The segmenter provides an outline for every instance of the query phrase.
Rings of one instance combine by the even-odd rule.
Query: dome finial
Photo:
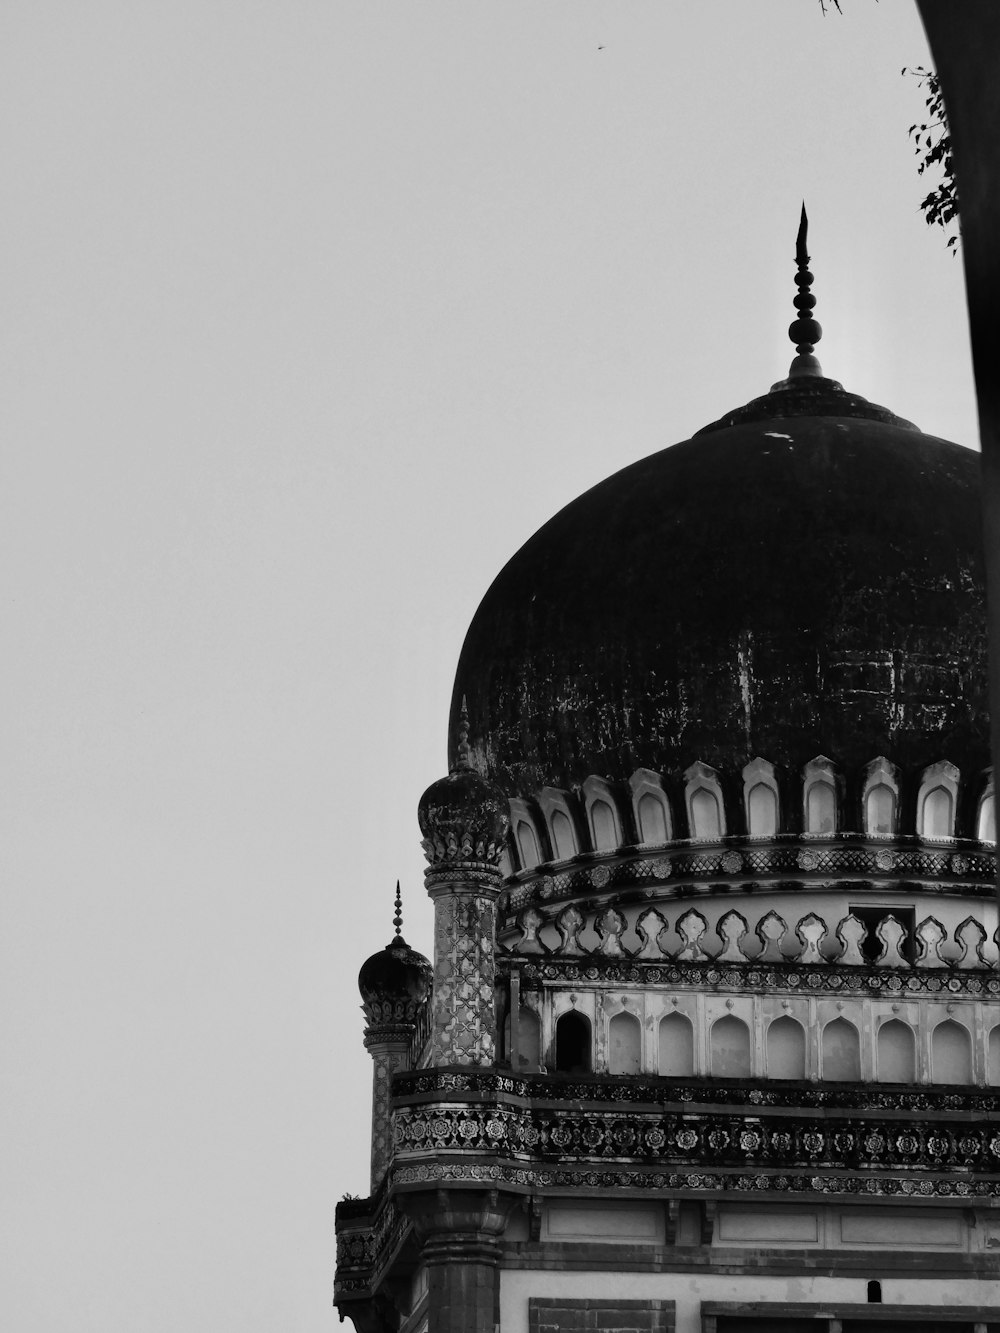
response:
[[[400,882],[397,878],[395,894],[395,910],[393,920],[396,938],[401,938],[402,912]]]
[[[796,257],[797,271],[795,279],[798,290],[793,302],[799,316],[789,325],[788,334],[798,353],[791,363],[788,378],[811,377],[822,377],[823,373],[819,361],[813,354],[815,345],[821,338],[823,329],[811,313],[815,306],[816,299],[809,290],[814,279],[808,267],[807,238],[808,220],[803,200],[796,242]]]
[[[462,702],[458,722],[458,734],[455,765],[453,771],[468,770],[472,768],[471,757],[471,751],[468,739],[469,731],[469,720],[467,702],[467,697],[463,694]]]

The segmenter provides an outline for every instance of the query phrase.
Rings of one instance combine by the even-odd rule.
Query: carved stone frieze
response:
[[[527,1190],[575,1188],[584,1191],[620,1189],[657,1192],[678,1190],[710,1193],[855,1196],[947,1200],[995,1199],[998,1189],[997,1180],[942,1178],[889,1174],[874,1176],[867,1172],[835,1174],[822,1173],[677,1171],[637,1170],[617,1166],[571,1165],[556,1168],[493,1162],[488,1163],[440,1162],[430,1161],[397,1167],[393,1179],[397,1187],[410,1187],[438,1183],[487,1183]]]
[[[987,998],[1000,996],[1000,973],[995,969],[882,969],[872,966],[845,967],[838,964],[785,964],[763,967],[754,961],[732,962],[708,959],[697,962],[654,962],[640,956],[623,961],[594,954],[582,958],[551,955],[544,959],[501,955],[496,962],[501,976],[517,967],[523,983],[587,984],[624,984],[738,991],[774,991],[805,994],[865,994],[889,998],[941,994]]]
[[[425,838],[420,842],[428,863],[486,863],[497,866],[504,850],[504,842],[482,837],[468,832],[461,835],[449,829],[446,834]]]
[[[711,887],[711,881],[751,880],[763,886],[782,888],[829,878],[856,880],[917,879],[929,888],[957,885],[984,895],[991,892],[996,877],[996,855],[976,842],[958,849],[929,847],[915,838],[896,838],[887,846],[859,838],[847,844],[789,837],[763,846],[734,839],[713,848],[692,848],[688,843],[664,849],[651,858],[626,852],[599,865],[571,863],[556,869],[548,865],[508,881],[507,906],[511,917],[528,904],[583,896],[596,890],[656,892],[657,886],[665,897]]]
[[[901,1112],[931,1115],[981,1114],[1000,1120],[1000,1089],[909,1087],[886,1088],[877,1084],[820,1085],[808,1083],[781,1085],[764,1080],[730,1082],[701,1078],[682,1079],[648,1076],[633,1078],[591,1076],[570,1080],[558,1075],[515,1075],[494,1070],[472,1071],[410,1070],[397,1075],[392,1086],[396,1100],[418,1098],[449,1100],[471,1096],[489,1099],[506,1098],[569,1105],[583,1103],[630,1103],[684,1109],[690,1106],[727,1106],[793,1108],[812,1110],[848,1110],[854,1112]]]
[[[948,1172],[956,1180],[963,1175],[989,1175],[1000,1187],[1000,1128],[991,1123],[961,1123],[894,1118],[883,1113],[868,1118],[853,1111],[828,1111],[824,1117],[762,1114],[751,1119],[731,1111],[644,1112],[572,1107],[560,1108],[436,1104],[399,1108],[395,1123],[395,1178],[414,1156],[460,1152],[513,1160],[558,1158],[560,1163],[611,1159],[688,1169],[756,1166],[776,1171],[800,1170]]]
[[[362,1006],[366,1021],[364,1041],[367,1048],[386,1042],[400,1040],[408,1043],[426,1005],[426,998],[367,999]]]

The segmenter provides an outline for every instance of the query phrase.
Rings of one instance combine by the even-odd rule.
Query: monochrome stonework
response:
[[[827,380],[818,367],[804,229],[797,245],[800,348],[788,380],[684,442],[624,469],[561,510],[503,569],[474,616],[457,668],[447,772],[417,805],[434,925],[433,965],[396,942],[366,962],[360,980],[373,1068],[371,1197],[338,1205],[336,1304],[361,1333],[792,1333],[804,1329],[1000,1329],[1000,966],[994,778],[990,766],[977,459]]]

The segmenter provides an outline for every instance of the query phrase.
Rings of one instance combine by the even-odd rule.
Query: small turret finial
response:
[[[401,938],[402,911],[400,881],[397,879],[395,895],[395,910],[393,919],[395,930],[395,938]]]
[[[797,271],[795,279],[798,290],[793,303],[799,315],[789,326],[788,333],[791,340],[796,346],[797,356],[793,359],[789,371],[789,379],[801,377],[822,377],[823,373],[819,361],[813,354],[815,345],[822,337],[822,328],[818,321],[811,316],[817,300],[809,290],[814,280],[808,266],[807,238],[808,222],[805,206],[803,201],[796,241],[796,257]]]
[[[467,697],[463,695],[458,722],[458,734],[455,770],[467,770],[472,768],[471,759],[471,750],[468,739],[469,729],[469,720],[467,704]]]

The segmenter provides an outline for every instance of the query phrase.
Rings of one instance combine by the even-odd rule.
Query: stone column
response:
[[[428,1271],[428,1333],[494,1333],[499,1324],[499,1261],[501,1240],[513,1202],[494,1191],[441,1190],[402,1197],[398,1202],[412,1220],[421,1246],[421,1259]]]
[[[394,1073],[406,1065],[410,1037],[414,1029],[414,1024],[396,1027],[375,1026],[369,1022],[365,1032],[364,1043],[373,1060],[373,1080],[370,1169],[370,1192],[374,1195],[384,1176],[392,1158],[391,1080]]]
[[[502,878],[496,867],[477,862],[464,865],[430,866],[425,873],[426,888],[433,901],[435,917],[431,1030],[431,1062],[435,1065],[459,1064],[488,1065],[496,1061],[497,1035],[496,1008],[494,992],[496,913]]]
[[[473,768],[468,737],[468,719],[463,705],[459,718],[459,736],[455,763],[448,775],[430,786],[419,801],[418,815],[428,867],[424,879],[435,909],[435,933],[431,1044],[433,1064],[485,1065],[495,1063],[497,1039],[494,988],[497,901],[503,884],[499,866],[509,825],[509,805],[503,791]]]

